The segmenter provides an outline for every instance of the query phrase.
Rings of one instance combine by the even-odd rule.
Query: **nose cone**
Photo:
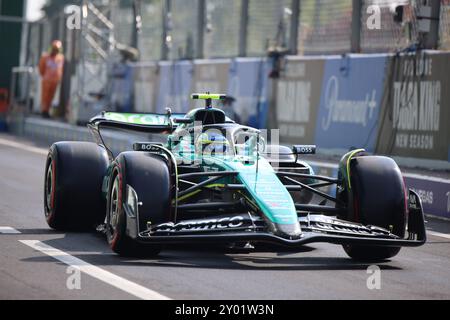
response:
[[[273,232],[274,234],[283,238],[290,239],[297,239],[301,237],[301,230],[299,222],[297,222],[293,224],[274,224],[273,227]]]
[[[301,237],[301,230],[295,205],[289,192],[279,179],[270,163],[265,158],[260,158],[258,163],[247,165],[239,161],[234,161],[227,164],[229,170],[235,171],[239,172],[238,179],[245,185],[247,190],[258,206],[261,211],[270,231],[277,236],[287,239],[296,239]]]

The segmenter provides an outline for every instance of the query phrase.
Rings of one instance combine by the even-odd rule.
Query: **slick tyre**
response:
[[[150,154],[134,152],[121,153],[114,163],[111,176],[108,196],[106,226],[107,239],[112,251],[122,256],[135,257],[152,257],[158,255],[162,249],[161,245],[138,242],[127,234],[127,230],[134,230],[137,235],[139,231],[144,231],[148,222],[155,224],[169,221],[171,202],[171,179],[167,163],[159,156]],[[135,222],[131,225],[127,225],[127,219],[125,208],[128,186],[132,188],[138,197],[139,204]]]
[[[102,187],[103,179],[108,167],[108,157],[105,149],[93,143],[77,142],[59,142],[52,145],[48,153],[45,170],[44,195],[44,209],[46,221],[51,228],[58,230],[86,230],[93,229],[104,221],[106,205],[106,201],[102,196]]]
[[[374,156],[361,156],[351,160],[350,167],[350,177],[351,189],[347,188],[348,200],[349,208],[347,217],[343,217],[347,220],[364,224],[378,226],[390,230],[390,232],[402,238],[404,237],[406,228],[407,206],[407,201],[403,179],[400,170],[394,160],[388,157]],[[393,257],[399,253],[401,247],[373,246],[348,244],[343,246],[344,250],[352,259],[362,261],[382,261]]]

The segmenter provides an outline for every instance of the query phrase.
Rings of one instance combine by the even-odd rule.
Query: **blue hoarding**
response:
[[[156,112],[161,113],[165,113],[165,108],[170,107],[174,113],[186,113],[189,109],[190,98],[193,72],[193,62],[189,61],[171,62],[167,62],[160,62],[159,67],[160,78],[157,103],[156,108]]]
[[[436,216],[447,218],[450,218],[450,180],[436,177],[427,177],[415,174],[404,174],[406,186],[411,189],[417,192],[422,201],[422,203],[425,214],[430,214]]]
[[[269,79],[268,75],[271,67],[270,60],[263,58],[238,58],[233,60],[230,67],[228,92],[226,93],[236,99],[234,106],[234,110],[237,116],[236,120],[244,124],[259,128],[265,128],[267,120],[268,108],[268,87]]]
[[[370,152],[374,151],[378,129],[378,121],[383,94],[384,77],[387,60],[387,55],[378,55],[364,56],[358,55],[356,56],[333,57],[326,59],[319,110],[316,124],[315,141],[321,148],[334,149],[348,149],[352,147],[361,147]]]

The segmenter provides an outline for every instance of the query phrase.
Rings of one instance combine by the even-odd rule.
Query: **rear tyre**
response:
[[[344,190],[343,194],[338,194],[338,198],[346,197],[349,209],[346,217],[340,217],[346,220],[359,223],[381,227],[402,238],[404,237],[406,228],[407,206],[405,188],[402,175],[395,161],[388,157],[372,156],[361,156],[352,159],[350,163],[350,177],[345,176],[344,183]],[[353,259],[361,261],[382,261],[393,257],[399,253],[401,247],[372,246],[348,244],[343,246],[346,253]],[[351,183],[351,188],[348,187],[348,178]]]
[[[46,163],[44,190],[44,209],[46,221],[51,228],[58,230],[83,230],[92,229],[104,221],[106,204],[101,191],[104,176],[107,170],[109,161],[105,149],[93,143],[77,142],[60,142],[52,145],[49,151]]]
[[[171,181],[168,166],[164,160],[158,156],[149,154],[133,152],[128,152],[120,154],[113,166],[109,189],[107,208],[106,229],[107,239],[111,249],[116,253],[122,256],[137,257],[153,257],[159,254],[162,248],[162,245],[142,243],[130,237],[127,233],[127,229],[135,228],[138,231],[144,231],[148,222],[155,224],[169,221],[171,202]],[[124,205],[126,202],[127,186],[131,186],[137,194],[139,203],[138,210],[138,219],[135,225],[131,226],[127,226],[127,219]]]

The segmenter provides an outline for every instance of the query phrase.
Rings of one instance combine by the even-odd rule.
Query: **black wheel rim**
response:
[[[109,221],[108,226],[112,232],[110,233],[114,234],[114,233],[117,228],[119,217],[119,212],[120,208],[119,203],[119,199],[120,185],[119,176],[117,175],[114,180],[112,187],[110,196],[109,217]]]
[[[53,181],[54,177],[53,166],[53,161],[50,161],[49,164],[46,175],[45,188],[45,205],[46,207],[45,214],[47,218],[50,215],[53,208],[52,207],[52,199],[54,190],[52,189],[54,188]]]

